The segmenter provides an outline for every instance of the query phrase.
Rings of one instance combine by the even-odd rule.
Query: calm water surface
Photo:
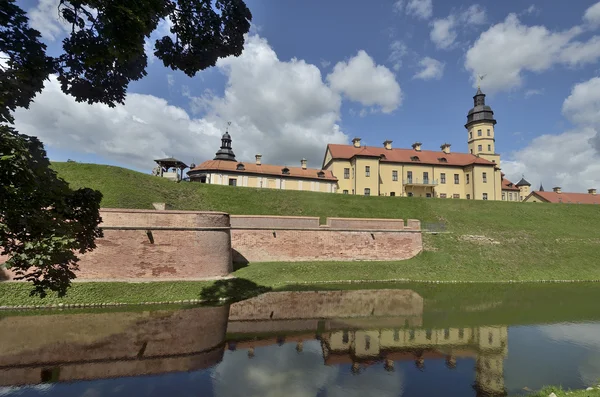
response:
[[[356,286],[357,290],[300,291],[267,293],[251,299],[219,307],[193,307],[152,310],[40,312],[34,315],[1,315],[0,320],[0,396],[247,396],[498,396],[523,394],[549,384],[575,389],[597,385],[600,379],[600,284],[558,285],[488,285],[461,286],[419,285]]]

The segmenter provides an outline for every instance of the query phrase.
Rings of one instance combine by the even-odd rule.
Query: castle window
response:
[[[441,184],[445,184],[446,182],[446,175],[445,173],[441,173],[440,176],[440,180]]]
[[[397,170],[393,170],[392,173],[392,180],[394,181],[398,181],[398,172]]]
[[[423,182],[424,184],[428,184],[429,182],[428,172],[423,172]]]
[[[366,196],[370,196],[370,188],[365,188],[364,191],[364,195]]]
[[[237,186],[237,179],[233,178],[234,179],[229,179],[229,186]]]
[[[466,174],[466,184],[469,184],[470,182],[470,174]]]
[[[470,154],[473,154],[473,149],[470,149]]]
[[[502,200],[505,201],[506,201],[506,194],[504,191],[502,194]]]
[[[370,177],[370,166],[365,166],[365,175],[366,177]]]
[[[443,163],[447,163],[447,159],[444,157],[438,159],[439,161],[439,162]]]
[[[395,197],[395,192],[390,192],[390,196],[393,197]]]
[[[482,136],[482,130],[478,130],[477,133],[478,136]]]
[[[491,136],[491,132],[490,129],[487,129],[487,136]]]
[[[478,145],[478,151],[480,151],[481,153],[482,149],[482,145]]]
[[[244,171],[245,169],[245,168],[244,164],[240,163],[238,163],[236,167],[236,170],[240,171]]]
[[[466,197],[467,200],[470,200],[471,199],[470,194],[467,194]]]
[[[407,171],[407,183],[412,183],[412,171]]]
[[[454,174],[454,182],[455,184],[459,184],[460,183],[459,180],[459,174]]]
[[[488,152],[491,152],[491,145],[487,145],[487,148]]]
[[[487,183],[487,173],[485,172],[482,173],[483,183]]]
[[[323,171],[319,171],[317,174],[318,178],[323,178],[325,177],[325,173]]]
[[[412,156],[411,159],[411,161],[420,161],[420,160],[418,156]]]
[[[460,194],[453,194],[453,198],[455,199],[459,199],[460,198]]]
[[[350,169],[348,168],[344,168],[344,179],[349,179],[350,177]]]
[[[469,138],[472,139],[473,138],[473,134],[471,130],[469,133]]]
[[[290,172],[289,168],[286,167],[282,169],[282,174],[285,175],[289,175],[290,173]]]
[[[346,195],[349,193],[348,190],[343,190],[343,194],[347,194]]]
[[[445,193],[440,193],[439,197],[442,198],[447,198],[447,194]]]
[[[487,193],[483,193],[483,200],[488,200],[488,194]]]

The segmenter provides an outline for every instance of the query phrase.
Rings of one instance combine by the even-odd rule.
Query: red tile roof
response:
[[[520,191],[520,189],[507,179],[503,177],[502,182],[502,190],[513,191]]]
[[[417,151],[413,149],[396,148],[388,149],[381,147],[362,146],[358,148],[352,145],[330,144],[327,147],[333,159],[350,159],[355,156],[382,157],[381,162],[409,163],[413,163],[441,165],[465,166],[475,164],[493,166],[497,165],[492,162],[468,153],[451,153],[447,154],[441,151],[429,151],[425,150]],[[420,161],[411,161],[412,156],[417,156]],[[445,162],[439,160],[445,157]]]
[[[567,192],[558,193],[551,191],[535,191],[531,193],[548,202],[555,203],[587,204],[600,204],[600,195],[593,195],[589,193],[565,193]]]
[[[322,170],[309,168],[305,169],[298,167],[289,167],[277,165],[272,165],[266,164],[258,165],[252,162],[241,162],[218,160],[209,160],[200,164],[187,173],[215,171],[224,171],[242,174],[258,174],[268,176],[289,177],[320,180],[337,181],[337,178],[328,170]],[[283,174],[282,171],[285,167],[289,169],[289,174]],[[238,164],[243,164],[244,170],[238,170]],[[325,177],[318,177],[318,172],[323,172]]]

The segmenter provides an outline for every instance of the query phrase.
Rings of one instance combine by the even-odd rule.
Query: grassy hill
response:
[[[419,219],[425,223],[445,223],[448,234],[424,235],[425,251],[414,259],[398,262],[373,262],[329,263],[326,267],[318,263],[304,263],[298,264],[272,263],[255,266],[251,265],[236,272],[238,276],[271,285],[294,281],[315,281],[369,279],[470,280],[476,281],[573,279],[586,280],[600,280],[600,206],[586,205],[525,203],[441,199],[370,197],[208,185],[196,183],[177,183],[117,167],[75,163],[53,163],[52,167],[73,187],[88,187],[100,190],[104,194],[103,207],[152,209],[152,202],[168,202],[176,209],[224,211],[233,214],[253,214],[278,215],[360,217]]]

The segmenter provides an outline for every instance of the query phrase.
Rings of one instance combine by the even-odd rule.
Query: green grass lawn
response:
[[[484,281],[521,280],[600,280],[600,207],[592,205],[527,203],[463,200],[388,197],[369,197],[334,194],[208,185],[196,183],[176,183],[160,178],[117,167],[75,163],[53,163],[53,168],[74,187],[88,187],[100,190],[104,195],[102,207],[152,209],[152,202],[167,202],[176,209],[224,211],[233,214],[317,216],[323,220],[327,217],[360,217],[418,219],[425,223],[445,224],[448,234],[424,234],[424,252],[412,259],[398,262],[300,263],[253,263],[234,274],[264,285],[281,285],[291,282],[339,281],[344,280],[388,280],[395,279]],[[468,236],[484,236],[492,240],[473,239]]]
[[[558,397],[600,397],[600,389],[596,389],[588,391],[586,390],[564,390],[559,387],[547,387],[539,391],[528,394],[523,394],[523,396],[532,397],[547,397],[553,393]]]

